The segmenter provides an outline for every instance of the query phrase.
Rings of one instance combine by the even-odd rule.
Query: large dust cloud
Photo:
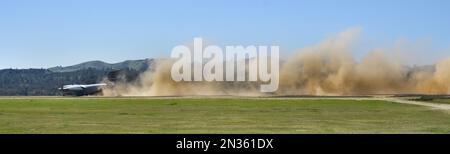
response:
[[[270,95],[360,95],[383,94],[450,94],[450,58],[444,59],[436,64],[431,66],[410,66],[402,63],[401,57],[395,56],[387,51],[379,50],[374,50],[358,61],[351,53],[352,47],[357,41],[361,31],[359,28],[351,28],[327,39],[319,44],[309,47],[303,48],[289,58],[282,61],[284,61],[280,66],[280,82],[278,91],[268,94],[259,92],[259,83],[243,82],[209,82],[205,81],[197,82],[174,82],[171,78],[170,72],[172,64],[176,60],[166,59],[156,60],[154,68],[147,71],[140,75],[139,79],[133,83],[114,83],[114,85],[103,90],[104,96],[171,96],[194,95],[238,95],[247,96]]]

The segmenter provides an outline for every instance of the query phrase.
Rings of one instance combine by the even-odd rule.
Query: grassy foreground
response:
[[[426,107],[379,101],[335,100],[268,100],[246,99],[214,99],[210,98],[200,99],[75,99],[0,99],[0,133],[450,133],[450,112],[439,110],[433,110]]]

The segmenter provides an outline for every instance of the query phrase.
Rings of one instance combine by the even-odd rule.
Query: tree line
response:
[[[57,89],[62,87],[62,85],[73,84],[91,84],[98,83],[107,78],[109,73],[113,71],[117,72],[116,70],[108,69],[97,69],[90,68],[69,72],[53,72],[47,69],[6,69],[0,70],[0,96],[54,96],[61,95],[60,91]],[[121,70],[120,73],[127,77],[124,79],[128,82],[132,81],[136,79],[140,72],[135,70],[128,69],[126,70]]]

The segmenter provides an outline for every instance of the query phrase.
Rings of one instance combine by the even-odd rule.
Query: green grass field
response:
[[[441,110],[434,110],[426,107],[380,101],[336,100],[294,100],[232,99],[216,99],[212,98],[198,99],[93,99],[84,98],[78,99],[33,99],[0,99],[0,133],[296,133],[428,133],[450,133],[450,112]]]

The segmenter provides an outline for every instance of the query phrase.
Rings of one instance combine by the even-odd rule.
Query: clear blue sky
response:
[[[399,39],[405,38],[412,41],[419,40],[425,40],[431,44],[433,50],[429,50],[427,54],[436,56],[449,55],[450,50],[450,0],[333,0],[327,1],[313,0],[309,1],[295,0],[164,0],[157,1],[145,0],[124,0],[120,1],[110,0],[0,0],[0,68],[37,68],[61,65],[70,65],[90,60],[102,60],[108,62],[117,62],[129,59],[138,59],[168,56],[174,46],[187,43],[197,36],[203,37],[210,42],[218,45],[277,44],[281,46],[282,52],[289,53],[296,49],[317,43],[328,36],[354,26],[362,27],[364,38],[378,45],[387,45]]]

